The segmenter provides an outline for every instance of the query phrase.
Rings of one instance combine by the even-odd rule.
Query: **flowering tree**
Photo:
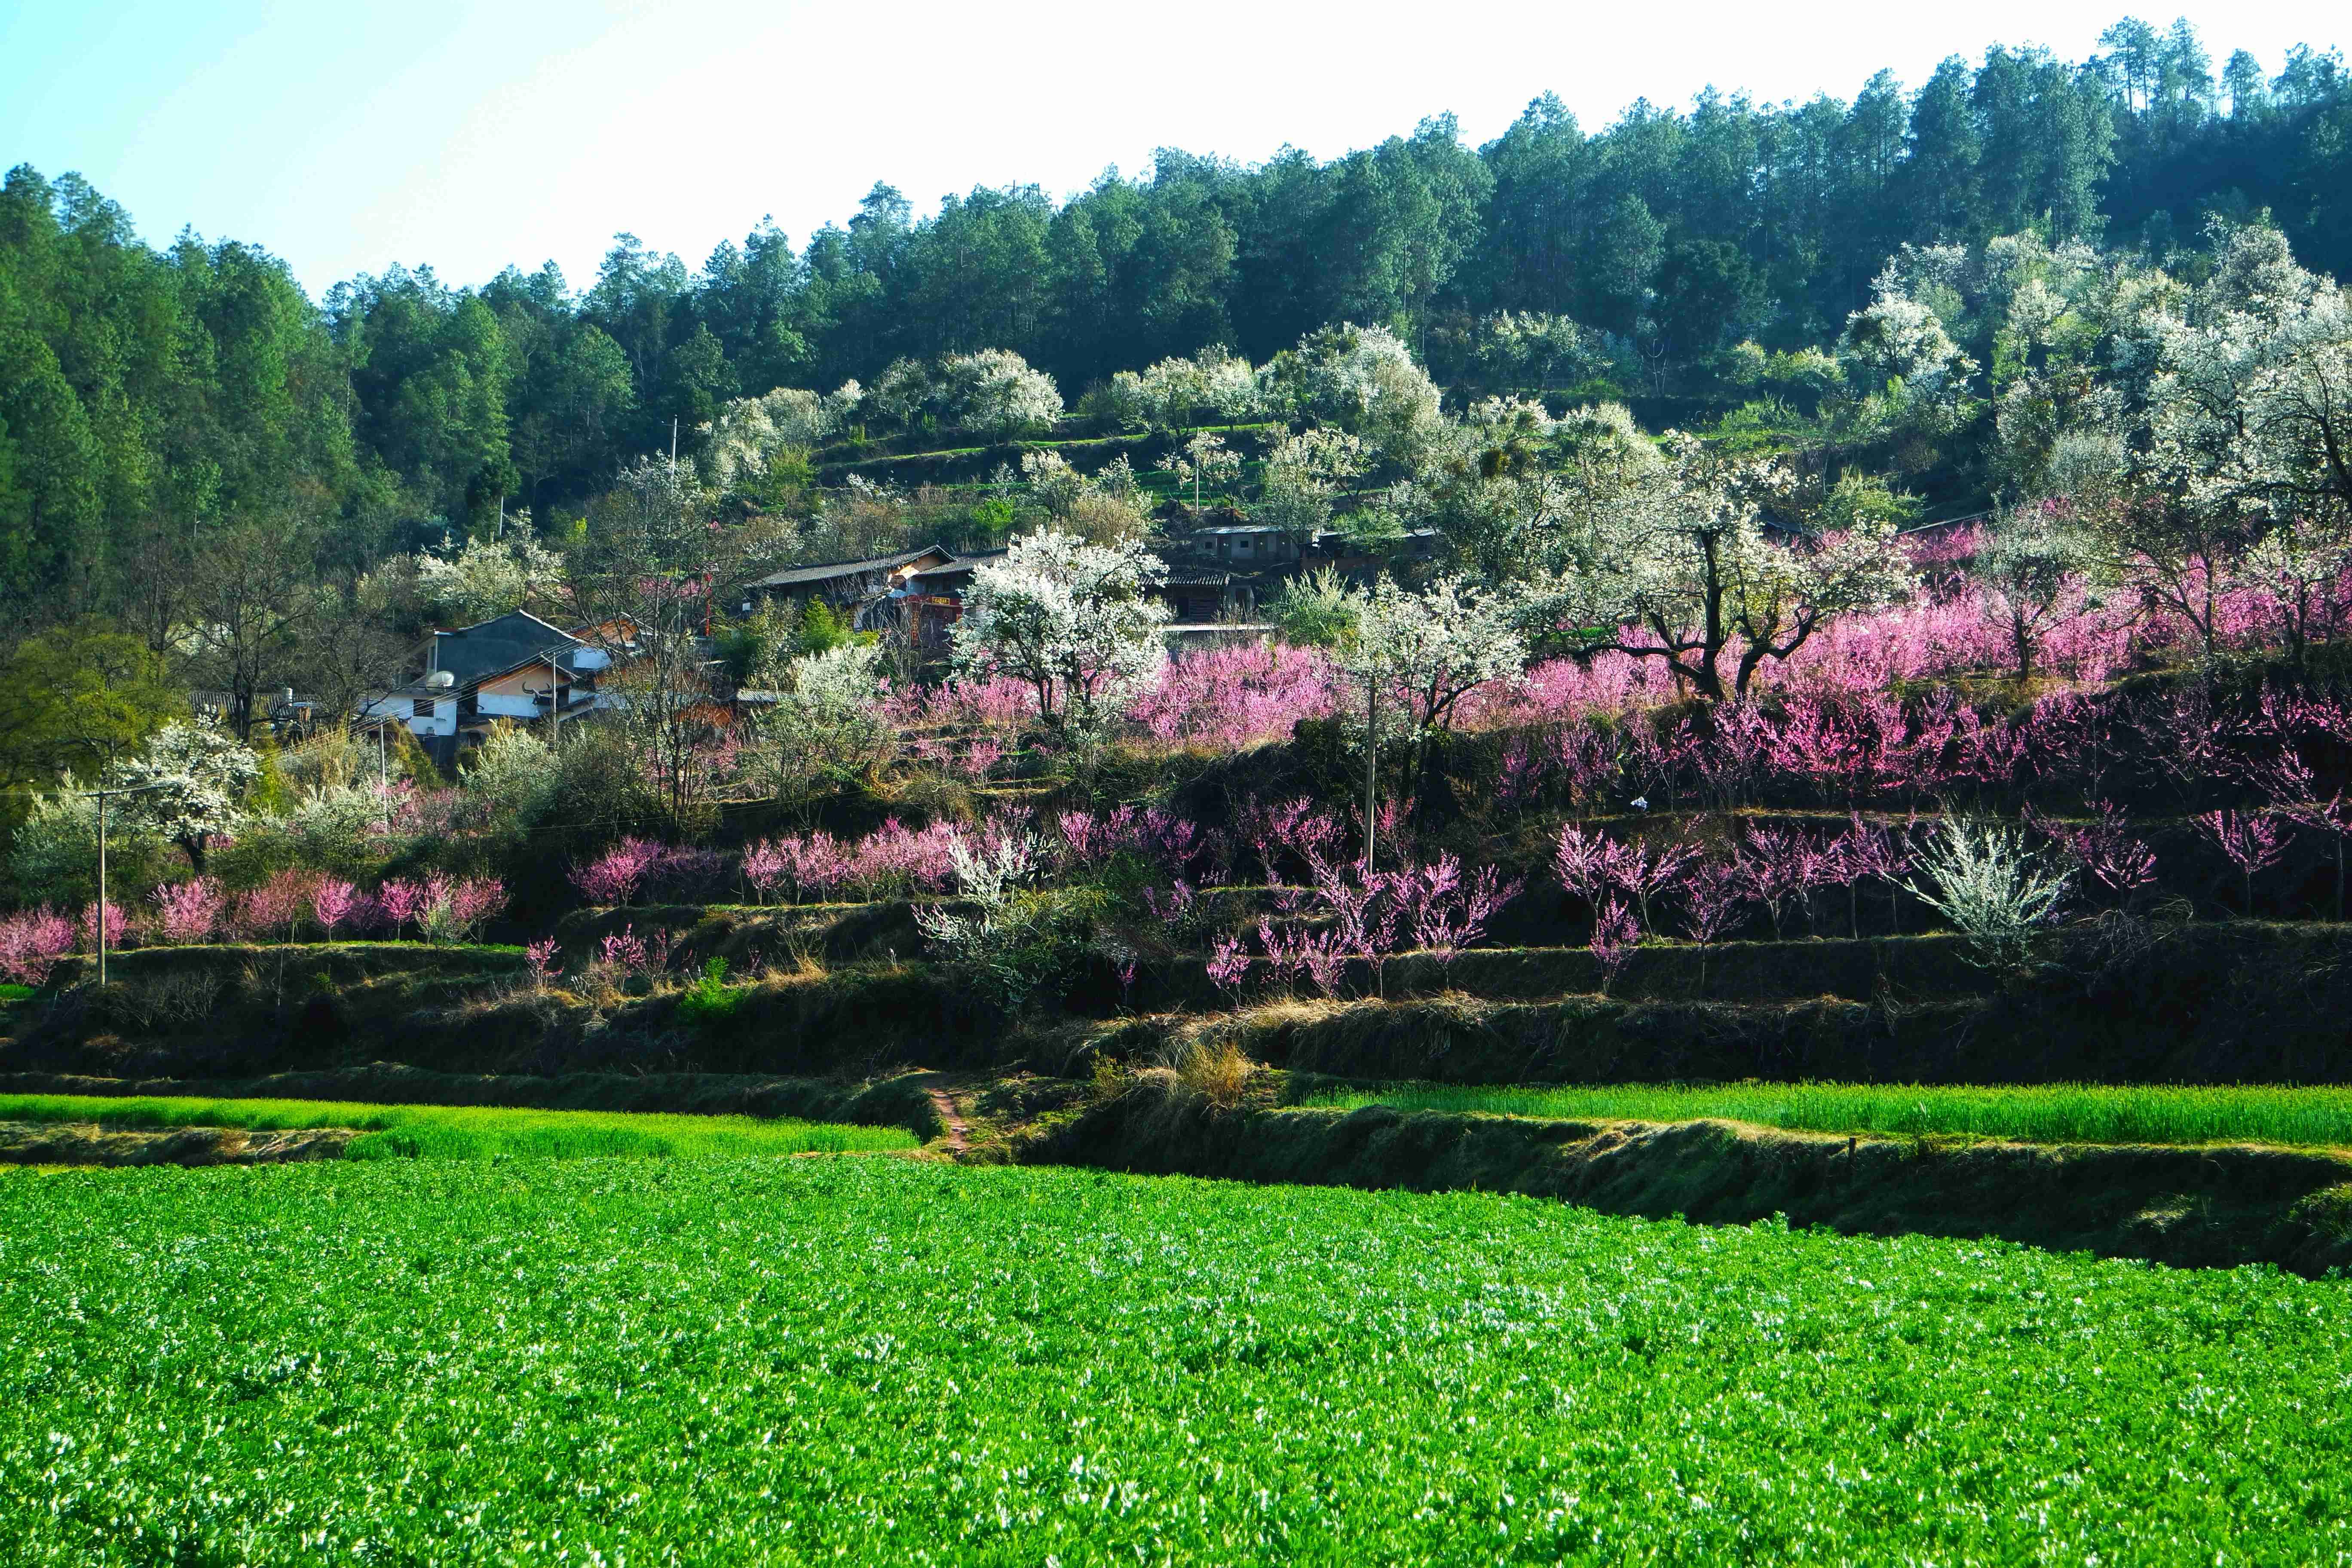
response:
[[[2236,811],[2214,810],[2194,818],[2196,825],[2242,874],[2245,915],[2250,919],[2253,916],[2252,880],[2255,875],[2284,858],[2291,836],[2280,821],[2267,813],[2242,814]]]
[[[259,763],[252,752],[224,733],[207,718],[194,722],[168,724],[151,739],[142,754],[110,770],[106,788],[138,791],[125,798],[126,814],[151,825],[160,836],[181,847],[196,871],[204,871],[206,848],[212,839],[231,830],[238,818],[237,800],[259,775]]]
[[[2020,683],[2029,680],[2044,634],[2091,563],[2091,546],[2063,502],[2047,501],[2004,511],[1996,521],[1976,558],[1977,575],[1997,594],[2000,620],[2007,632]]]
[[[988,349],[971,353],[950,354],[927,363],[901,359],[884,371],[869,395],[870,404],[885,416],[907,425],[929,416],[942,426],[968,428],[1004,437],[1051,427],[1063,412],[1063,402],[1052,376],[1031,367],[1020,354],[1004,349]]]
[[[2119,564],[2147,598],[2191,623],[2210,658],[2221,638],[2230,589],[2247,580],[2284,586],[2285,627],[2298,652],[2317,608],[2336,609],[2314,591],[2339,577],[2352,535],[2352,313],[2336,285],[2295,265],[2275,229],[2219,226],[2214,276],[2152,322],[2155,372],[2146,389],[2146,439],[2134,462],[2135,503],[2120,511],[2112,545]],[[2242,558],[2250,545],[2263,551],[2255,561]]]
[[[452,553],[419,552],[415,561],[419,604],[428,616],[466,625],[487,620],[515,609],[555,601],[564,576],[562,559],[536,542],[526,519],[508,529],[506,538],[498,541],[468,539]]]
[[[1344,485],[1363,471],[1368,458],[1364,441],[1343,431],[1317,427],[1283,437],[1272,444],[1265,458],[1260,500],[1253,516],[1303,537],[1329,521],[1333,499]]]
[[[1355,633],[1339,649],[1339,663],[1361,692],[1367,751],[1366,861],[1373,858],[1372,826],[1377,820],[1377,763],[1383,738],[1402,734],[1413,747],[1412,777],[1421,777],[1433,733],[1453,729],[1460,701],[1474,690],[1520,674],[1528,654],[1507,601],[1452,576],[1441,578],[1423,594],[1408,593],[1384,575],[1355,601]]]
[[[1181,483],[1192,487],[1194,510],[1198,512],[1202,503],[1203,486],[1227,482],[1241,470],[1242,455],[1228,448],[1223,437],[1212,431],[1200,430],[1176,449],[1170,458],[1170,467]]]
[[[2047,871],[2017,831],[1995,825],[1947,820],[1916,860],[1923,879],[1905,881],[1906,888],[1945,916],[1967,937],[1976,960],[1986,967],[2005,971],[2020,966],[2030,954],[2033,939],[2052,917],[2066,889],[2069,876]]]
[[[1222,345],[1211,345],[1193,358],[1171,357],[1157,362],[1141,373],[1120,372],[1113,377],[1112,402],[1124,423],[1168,430],[1181,429],[1202,409],[1229,420],[1249,416],[1262,410],[1264,398],[1251,363]]]
[[[1035,691],[1040,715],[1064,731],[1090,736],[1144,687],[1162,660],[1158,629],[1169,619],[1168,607],[1147,591],[1165,574],[1164,563],[1137,543],[1100,546],[1049,528],[1014,540],[1003,562],[978,567],[953,632],[956,663],[966,674],[982,679],[1002,672],[1027,683]]]
[[[1655,468],[1633,463],[1605,468],[1593,480],[1610,489],[1563,512],[1551,575],[1530,585],[1523,612],[1530,625],[1585,655],[1611,650],[1659,660],[1709,700],[1746,694],[1763,663],[1791,658],[1822,627],[1842,615],[1884,605],[1910,594],[1914,575],[1890,523],[1858,522],[1848,531],[1781,543],[1766,537],[1762,504],[1788,490],[1788,476],[1770,465],[1719,461],[1694,437],[1668,432],[1668,461]],[[1728,682],[1722,667],[1727,652],[1735,661]]]
[[[896,746],[897,733],[884,715],[881,663],[885,654],[879,644],[850,644],[802,657],[754,673],[754,681],[774,692],[773,705],[750,720],[751,740],[740,761],[745,773],[779,801],[810,800],[822,786],[855,778],[889,759]]]
[[[1304,336],[1295,349],[1282,352],[1262,374],[1269,403],[1297,420],[1328,424],[1365,438],[1389,458],[1409,462],[1441,428],[1439,391],[1400,338],[1385,328],[1348,323],[1326,326]]]

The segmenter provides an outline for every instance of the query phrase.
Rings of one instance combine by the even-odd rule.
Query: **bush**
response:
[[[727,959],[714,956],[708,960],[700,975],[678,996],[677,1014],[685,1021],[700,1026],[714,1026],[730,1020],[740,1010],[746,992],[726,984]]]
[[[2017,830],[1962,820],[1947,822],[1916,859],[1928,885],[1906,880],[1903,886],[1943,915],[1967,937],[1977,963],[2003,973],[2021,967],[2065,890],[2069,876],[2048,872]]]

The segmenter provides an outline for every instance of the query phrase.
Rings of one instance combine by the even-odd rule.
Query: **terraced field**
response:
[[[2000,1246],[1612,1219],[1547,1201],[1223,1184],[1054,1169],[961,1169],[888,1160],[374,1163],[38,1175],[0,1184],[0,1532],[24,1564],[208,1562],[939,1563],[1506,1561],[2315,1562],[2352,1552],[2352,1289],[2258,1270],[2182,1273]]]
[[[257,1130],[346,1128],[362,1131],[342,1150],[345,1159],[751,1155],[911,1150],[919,1141],[903,1129],[816,1123],[789,1119],[358,1103],[294,1100],[0,1095],[0,1121],[51,1124],[89,1122],[110,1129],[160,1130],[190,1127],[229,1127]]]
[[[1671,1121],[1718,1117],[1793,1131],[1999,1138],[2028,1142],[2179,1144],[2246,1142],[2296,1146],[2352,1148],[2352,1089],[2327,1087],[2113,1086],[2070,1084],[2007,1087],[1756,1083],[1717,1086],[1506,1087],[1408,1083],[1369,1089],[1328,1089],[1309,1094],[1303,1103],[1350,1109],[1364,1105],[1563,1119]]]

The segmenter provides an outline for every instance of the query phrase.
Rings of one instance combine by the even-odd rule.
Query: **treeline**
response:
[[[1325,321],[1380,322],[1400,332],[1444,383],[1465,372],[1479,320],[1502,310],[1568,316],[1652,390],[1706,394],[1720,350],[1748,339],[1775,350],[1830,342],[1900,245],[2023,232],[2138,247],[2193,276],[2203,218],[2270,213],[2310,266],[2352,271],[2352,90],[2336,55],[2297,47],[2273,78],[2242,50],[2217,70],[2191,28],[2121,22],[2087,62],[1995,47],[1976,67],[1953,58],[1914,92],[1882,71],[1853,99],[1771,105],[1708,91],[1683,113],[1640,101],[1594,134],[1548,95],[1486,146],[1465,147],[1451,117],[1326,163],[1291,149],[1256,166],[1163,150],[1148,178],[1105,177],[1066,204],[1032,186],[977,190],[921,218],[887,184],[799,249],[770,225],[717,248],[698,271],[624,235],[583,293],[551,266],[455,289],[423,268],[352,279],[314,307],[274,258],[239,242],[144,247],[123,212],[78,178],[13,170],[0,196],[0,578],[20,613],[104,608],[139,619],[137,599],[184,572],[210,529],[277,517],[298,546],[343,572],[527,506],[543,521],[607,488],[624,461],[680,437],[688,450],[730,398],[878,377],[899,358],[1007,348],[1050,374],[1070,399],[1118,371],[1223,342],[1260,362]]]

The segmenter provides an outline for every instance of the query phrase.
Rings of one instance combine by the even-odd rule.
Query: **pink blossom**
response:
[[[327,938],[331,940],[337,927],[352,915],[359,896],[352,883],[339,879],[322,878],[313,888],[310,900],[312,914]]]
[[[374,902],[387,933],[396,937],[401,928],[415,918],[425,905],[426,890],[423,885],[410,880],[391,878],[382,883],[374,898]]]
[[[200,877],[183,883],[164,885],[154,889],[149,896],[158,906],[158,929],[163,941],[174,943],[199,943],[211,941],[222,923],[226,900],[216,882],[213,879]]]
[[[1601,967],[1602,978],[1601,992],[1604,996],[1640,940],[1641,930],[1633,910],[1613,894],[1605,897],[1596,912],[1596,918],[1587,945]]]
[[[79,921],[81,943],[95,952],[102,919],[107,943],[110,948],[120,948],[133,929],[129,913],[121,906],[108,901],[103,905],[94,900],[85,907]]]
[[[610,906],[626,903],[650,868],[662,857],[661,846],[632,836],[594,860],[572,871],[569,878],[591,904]]]
[[[44,907],[0,917],[0,973],[15,983],[37,986],[46,983],[58,960],[74,949],[76,926],[71,919]]]

